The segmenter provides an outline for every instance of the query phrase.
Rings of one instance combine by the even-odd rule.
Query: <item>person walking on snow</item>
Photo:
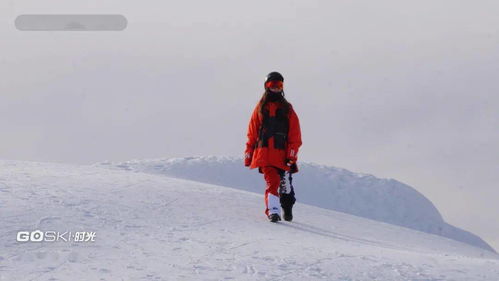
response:
[[[284,172],[294,173],[298,172],[297,159],[298,150],[302,144],[300,127],[298,117],[292,106],[284,97],[283,86],[284,78],[279,72],[272,72],[267,75],[264,85],[265,91],[253,111],[248,127],[246,148],[244,158],[244,164],[251,169],[258,168],[259,172],[263,173],[266,184],[265,195],[265,213],[271,222],[281,221],[280,208],[282,206],[284,219],[288,221],[292,221],[292,207],[295,201],[293,190],[286,190]]]

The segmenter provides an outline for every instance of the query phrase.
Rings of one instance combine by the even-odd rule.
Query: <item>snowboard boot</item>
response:
[[[270,214],[268,217],[270,221],[271,222],[275,222],[273,223],[280,221],[281,221],[281,219],[279,215],[275,213],[276,214]]]
[[[280,201],[281,206],[283,211],[283,216],[285,221],[292,221],[293,217],[292,210],[294,204],[296,200],[294,196],[294,192],[293,192],[289,194],[281,194]]]
[[[283,213],[283,217],[285,221],[292,221],[293,217],[292,212],[292,206],[282,206]]]

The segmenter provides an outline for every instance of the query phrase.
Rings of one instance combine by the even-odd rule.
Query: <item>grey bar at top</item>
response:
[[[15,25],[18,30],[25,31],[119,31],[124,30],[127,26],[127,19],[122,15],[73,15],[69,14],[41,15],[31,14],[33,15],[19,15],[15,21]]]

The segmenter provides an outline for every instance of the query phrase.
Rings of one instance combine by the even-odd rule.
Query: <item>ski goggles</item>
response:
[[[283,81],[267,81],[265,84],[265,88],[270,89],[268,88],[273,89],[283,89]]]

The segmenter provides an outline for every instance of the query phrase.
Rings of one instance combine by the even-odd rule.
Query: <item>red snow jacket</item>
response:
[[[258,103],[253,111],[248,127],[246,148],[245,152],[251,159],[250,169],[266,166],[274,166],[289,172],[290,168],[286,164],[287,159],[292,160],[296,162],[298,150],[302,144],[300,127],[298,117],[291,106],[286,116],[280,102],[268,102],[264,109],[264,114],[260,114],[260,103]]]

